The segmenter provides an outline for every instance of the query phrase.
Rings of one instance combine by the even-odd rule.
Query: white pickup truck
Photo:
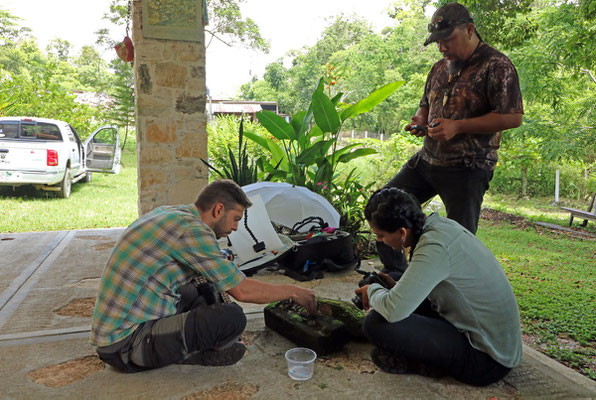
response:
[[[98,172],[118,174],[120,167],[120,149],[118,129],[114,126],[101,126],[82,143],[76,131],[66,122],[51,119],[27,117],[0,117],[0,186],[13,186],[32,185],[38,189],[56,192],[60,198],[69,198],[72,183],[82,180],[91,181],[91,172]]]

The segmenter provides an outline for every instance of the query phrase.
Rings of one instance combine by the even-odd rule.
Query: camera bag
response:
[[[351,236],[348,232],[330,228],[319,217],[310,217],[294,225],[287,236],[294,241],[295,245],[281,257],[277,261],[287,275],[300,281],[323,278],[323,271],[334,272],[357,268],[360,264],[360,260],[354,253],[354,243]],[[306,224],[312,224],[308,233],[300,233],[296,231]]]

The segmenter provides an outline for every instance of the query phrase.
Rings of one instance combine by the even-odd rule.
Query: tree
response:
[[[50,56],[54,57],[60,61],[68,61],[71,48],[72,50],[72,45],[69,41],[62,39],[57,38],[50,41],[46,47],[46,53]]]
[[[508,36],[509,21],[519,15],[527,15],[531,10],[531,6],[536,3],[532,0],[462,0],[458,2],[467,7],[473,17],[478,31],[481,35],[483,40],[490,44],[503,43],[503,38],[507,36],[511,39],[516,40],[513,36]],[[449,0],[441,0],[437,3],[437,7],[449,2]],[[523,31],[517,31],[518,35]],[[531,34],[528,30],[526,33]],[[525,33],[522,37],[526,37]]]
[[[232,45],[239,44],[245,47],[268,53],[270,46],[269,42],[261,36],[258,25],[250,18],[243,19],[240,10],[239,4],[246,0],[207,0],[209,22],[204,31],[212,36],[206,43],[207,48],[214,38],[219,40],[228,45]]]
[[[20,18],[11,14],[6,10],[0,9],[0,45],[4,46],[8,44],[13,44],[19,41],[30,37],[31,29],[26,27],[20,27],[17,22]]]
[[[261,36],[258,25],[254,21],[249,18],[243,18],[240,9],[239,4],[246,0],[207,0],[207,7],[209,23],[204,31],[211,36],[206,43],[208,47],[213,39],[217,39],[228,45],[238,45],[267,53],[270,47],[269,42]],[[133,0],[112,0],[109,11],[104,16],[103,18],[119,26],[123,26],[127,18],[128,10],[128,2]],[[96,32],[98,36],[97,43],[105,46],[111,49],[117,42],[109,38],[109,29],[103,28]]]
[[[121,147],[124,148],[129,131],[135,124],[134,78],[132,66],[118,58],[109,63],[114,72],[114,79],[109,93],[114,97],[115,101],[114,106],[108,110],[109,118],[121,126],[125,126],[125,138]]]
[[[109,77],[107,71],[107,64],[96,49],[91,46],[87,45],[82,47],[77,57],[75,57],[72,61],[75,67],[78,81],[83,85],[82,89],[90,91],[100,92],[107,90],[110,84]]]
[[[30,39],[30,28],[20,27],[17,22],[20,18],[14,16],[9,12],[4,10],[0,10],[0,67],[10,72],[22,72],[27,70],[27,60],[25,60],[25,55],[20,47],[24,46],[29,47],[25,42]]]

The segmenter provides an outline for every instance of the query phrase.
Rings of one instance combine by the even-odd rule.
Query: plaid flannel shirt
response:
[[[161,206],[139,218],[127,228],[113,250],[102,275],[98,298],[96,303],[90,337],[90,343],[97,346],[106,346],[119,341],[132,333],[141,323],[166,317],[176,314],[176,307],[180,297],[177,290],[197,275],[201,275],[214,284],[216,290],[223,293],[239,284],[246,277],[233,263],[225,259],[217,242],[214,232],[201,220],[199,212],[195,205]]]

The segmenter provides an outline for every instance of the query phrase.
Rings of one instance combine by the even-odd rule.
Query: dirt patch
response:
[[[316,361],[319,362],[326,367],[336,369],[342,371],[344,370],[361,374],[374,374],[378,369],[369,358],[365,358],[357,354],[349,354],[344,351],[333,355],[321,357]]]
[[[483,208],[480,214],[480,218],[487,221],[495,223],[508,222],[513,225],[523,228],[530,227],[534,225],[532,221],[524,217],[487,208]]]
[[[93,315],[96,299],[95,297],[91,297],[87,298],[83,298],[75,299],[58,309],[53,311],[57,314],[64,316],[87,317],[92,317]]]
[[[116,243],[117,242],[105,242],[107,243],[102,243],[91,246],[91,249],[98,251],[110,249],[112,249]]]
[[[52,365],[31,371],[26,375],[32,382],[49,387],[63,387],[85,378],[104,369],[105,365],[97,355],[90,355],[58,364]]]
[[[182,400],[241,400],[248,399],[258,392],[259,390],[258,386],[250,384],[244,384],[233,382],[228,382],[213,388],[201,391],[202,392],[193,393],[183,397]]]
[[[585,231],[571,227],[563,227],[552,224],[539,222],[535,223],[531,220],[524,217],[488,208],[483,208],[479,217],[489,224],[494,225],[501,223],[509,223],[515,227],[524,229],[532,226],[540,236],[541,235],[546,232],[552,232],[569,236],[592,239],[596,237],[595,235]]]
[[[79,239],[90,240],[109,240],[109,237],[102,236],[96,235],[83,235],[81,236],[76,236],[75,238]]]

